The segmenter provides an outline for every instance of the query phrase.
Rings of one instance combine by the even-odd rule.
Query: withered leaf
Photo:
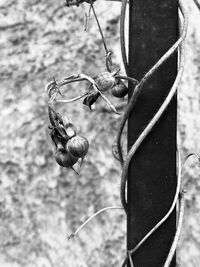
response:
[[[53,106],[49,105],[48,106],[48,113],[50,122],[53,127],[56,127],[57,123],[62,121],[61,115],[57,112],[54,110]]]
[[[83,104],[87,106],[91,109],[91,107],[97,100],[100,95],[100,94],[97,90],[97,92],[92,91],[90,92],[89,92],[87,96],[84,98],[83,103]]]
[[[65,127],[64,128],[62,117],[59,113],[55,111],[53,107],[49,105],[48,108],[49,119],[51,124],[50,128],[54,129],[54,131],[56,130],[63,139],[67,141],[68,139],[68,138]]]

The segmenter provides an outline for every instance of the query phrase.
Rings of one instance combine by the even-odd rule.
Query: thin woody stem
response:
[[[163,103],[157,112],[140,135],[134,144],[129,151],[129,152],[124,163],[122,172],[121,189],[121,198],[122,204],[126,211],[127,206],[125,196],[125,192],[127,176],[129,164],[132,158],[136,152],[143,141],[147,136],[154,126],[164,112],[171,101],[173,97],[177,90],[177,88],[180,83],[182,76],[184,67],[183,66],[183,58],[182,60],[182,64],[178,72],[177,76],[171,89],[168,95]]]
[[[101,91],[99,91],[100,95],[111,109],[117,114],[120,115],[120,114],[116,109],[114,106],[106,97]]]
[[[129,254],[132,255],[138,250],[151,235],[166,221],[174,210],[175,207],[178,199],[181,186],[181,179],[182,169],[180,152],[178,150],[178,176],[177,181],[176,192],[172,203],[170,208],[164,217],[151,229],[137,245],[131,250],[129,250]],[[127,265],[128,257],[126,257],[122,265],[122,267],[124,267]]]
[[[88,93],[84,93],[83,95],[79,96],[76,97],[68,100],[66,99],[55,99],[56,102],[61,103],[71,103],[76,101],[88,95]]]
[[[133,78],[128,76],[117,75],[114,77],[121,79],[129,81],[133,83],[134,84],[139,84],[139,81]]]
[[[63,79],[65,80],[59,83],[58,84],[59,87],[61,87],[70,83],[84,81],[87,79],[83,78],[78,78],[79,74],[75,75],[72,77],[71,75],[70,78]]]
[[[191,153],[188,155],[187,156],[185,159],[185,163],[191,156],[195,156],[199,162],[200,164],[200,156],[196,153]]]
[[[78,175],[80,174],[73,168],[75,167],[69,167]]]
[[[106,97],[98,88],[97,84],[96,84],[95,80],[88,76],[84,74],[80,74],[80,77],[83,78],[87,79],[92,85],[96,92],[97,91],[98,91],[100,95],[103,99],[108,105],[116,114],[120,115],[112,104]]]
[[[51,97],[49,101],[49,103],[53,103],[53,102],[56,98],[56,97],[58,94],[58,89]]]
[[[49,102],[52,103],[53,101],[67,103],[73,102],[80,99],[88,94],[86,92],[83,96],[79,96],[75,98],[67,100],[57,100],[56,97],[59,91],[59,88],[67,84],[75,82],[84,81],[88,81],[92,84],[94,91],[99,92],[100,95],[107,104],[116,114],[120,115],[119,111],[118,113],[117,111],[113,104],[109,101],[105,95],[99,90],[97,85],[94,79],[87,75],[83,74],[76,74],[68,77],[63,81],[57,84],[57,86],[58,90],[52,95]],[[49,84],[45,87],[47,88],[47,87]],[[118,72],[119,71],[115,72],[118,73]]]
[[[91,2],[91,8],[93,12],[94,16],[98,26],[99,30],[102,40],[106,53],[106,56],[109,52],[109,51],[106,44],[105,38],[103,34],[103,32],[100,25],[99,21],[94,8],[92,1]]]
[[[127,254],[128,252],[128,258],[130,263],[130,267],[134,267],[133,261],[131,255],[131,254],[128,250]]]
[[[198,0],[193,0],[199,10],[200,10],[200,2],[199,4]]]
[[[79,1],[77,0],[75,0],[71,2],[67,1],[66,4],[67,7],[74,6],[79,6],[79,4],[81,4],[85,2],[89,3],[87,1],[83,1],[79,3]],[[122,2],[122,0],[103,0],[107,2],[109,1],[112,2]],[[129,1],[128,2],[129,4]]]
[[[169,267],[174,256],[177,246],[180,236],[183,223],[184,211],[184,193],[185,193],[184,190],[180,193],[179,198],[179,212],[178,225],[177,227],[175,236],[171,247],[167,258],[163,267]]]
[[[101,28],[101,26],[99,22],[98,18],[93,5],[93,3],[91,0],[91,8],[93,12],[95,19],[97,23],[98,27],[102,40],[106,54],[106,63],[107,69],[110,73],[111,71],[112,61],[111,56],[112,52],[108,50],[105,38],[103,32]]]
[[[161,57],[158,61],[143,77],[137,86],[136,86],[134,91],[131,97],[127,107],[123,115],[119,128],[117,135],[117,142],[118,152],[121,164],[123,167],[124,161],[121,144],[121,139],[122,133],[129,115],[135,105],[136,101],[137,100],[144,85],[147,81],[158,68],[174,53],[185,39],[186,37],[188,25],[188,18],[187,13],[181,2],[179,0],[179,6],[184,19],[183,24],[183,26],[181,34],[179,38],[173,46]],[[183,63],[179,70],[179,76],[182,76],[183,68]]]
[[[178,150],[178,175],[176,191],[172,204],[170,208],[166,214],[158,223],[151,231],[149,231],[147,235],[131,250],[131,254],[135,253],[139,248],[147,239],[147,238],[161,226],[171,214],[173,211],[176,205],[178,198],[181,186],[181,176],[182,172],[181,159],[180,153]]]
[[[100,210],[95,213],[90,217],[82,224],[80,226],[76,231],[71,234],[66,234],[68,235],[68,239],[70,239],[76,236],[85,225],[87,224],[94,218],[101,213],[108,210],[113,209],[124,209],[121,207],[116,206],[111,207],[113,206],[109,207],[107,207]]]
[[[128,62],[126,52],[125,35],[125,21],[126,9],[128,1],[126,0],[122,0],[121,8],[120,25],[120,39],[121,53],[124,66],[127,76],[128,74],[128,67],[129,69]]]
[[[126,205],[127,207],[125,196],[125,183],[127,176],[127,174],[129,163],[135,152],[154,125],[161,115],[166,108],[168,104],[171,100],[176,90],[182,76],[184,61],[184,44],[182,43],[181,48],[181,61],[178,74],[170,92],[166,99],[159,110],[151,121],[137,140],[129,152],[125,163],[124,163],[122,175],[121,188],[122,189],[121,194],[121,198],[124,209],[126,210]],[[158,227],[166,220],[173,210],[173,206],[175,202],[174,201],[169,211],[157,225],[146,235],[132,251],[133,254],[144,242],[153,232]],[[186,34],[186,30],[185,30],[185,34],[182,35],[182,41],[183,43],[184,42],[184,38]],[[122,266],[126,266],[127,260],[127,258],[126,258]],[[142,81],[146,81],[146,74],[142,80]],[[181,5],[182,10],[181,11],[185,14],[182,6]],[[186,19],[185,24],[186,25],[187,25],[187,19],[185,18]],[[187,26],[184,28],[187,29]],[[156,68],[151,68],[154,69]]]

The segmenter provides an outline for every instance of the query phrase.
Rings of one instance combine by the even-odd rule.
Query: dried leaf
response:
[[[50,136],[56,147],[57,147],[58,142],[59,143],[62,143],[63,145],[63,141],[64,141],[62,136],[61,136],[59,132],[56,128],[52,128],[54,129],[51,129]]]
[[[56,121],[60,120],[59,119],[59,114],[55,111],[51,105],[48,105],[48,110],[49,120],[52,126],[55,127],[56,127]]]
[[[84,99],[83,104],[87,106],[91,109],[91,107],[97,100],[100,95],[100,94],[97,90],[97,92],[92,91],[88,93],[88,94]]]
[[[50,129],[52,129],[58,137],[59,139],[63,139],[62,142],[67,142],[68,138],[69,139],[65,128],[63,124],[63,120],[61,115],[57,112],[56,112],[52,106],[48,105],[48,109],[49,119],[51,124]],[[52,141],[53,140],[55,144],[55,142],[52,137]]]

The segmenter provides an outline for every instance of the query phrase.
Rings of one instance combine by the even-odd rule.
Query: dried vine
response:
[[[69,117],[65,118],[55,110],[54,103],[64,103],[68,104],[84,98],[83,103],[91,108],[100,96],[103,99],[112,111],[119,115],[119,113],[106,95],[107,90],[111,92],[113,96],[119,97],[123,97],[128,93],[128,89],[123,80],[131,82],[135,87],[132,95],[122,116],[117,135],[117,155],[114,156],[120,161],[122,169],[120,193],[122,207],[107,207],[100,210],[95,213],[84,222],[74,233],[68,234],[68,239],[76,236],[81,229],[99,214],[107,210],[114,209],[123,209],[127,211],[126,189],[127,175],[130,162],[138,149],[164,112],[174,96],[181,81],[184,68],[184,55],[185,41],[188,25],[188,18],[187,13],[183,5],[182,0],[179,0],[179,6],[183,19],[182,28],[179,38],[174,44],[143,77],[140,81],[128,76],[129,74],[129,67],[126,50],[125,41],[125,19],[127,6],[130,2],[127,0],[109,0],[112,1],[117,1],[121,2],[120,30],[120,34],[121,54],[126,74],[121,74],[120,70],[116,70],[112,60],[112,51],[109,50],[95,10],[94,5],[96,0],[66,0],[66,7],[77,6],[84,3],[89,4],[95,18],[102,41],[106,55],[106,67],[107,71],[101,73],[93,77],[83,74],[74,74],[67,77],[62,81],[58,82],[54,80],[47,84],[46,89],[48,110],[50,125],[50,135],[55,146],[56,152],[55,156],[57,163],[63,167],[71,168],[75,170],[73,167],[80,157],[82,160],[80,166],[89,148],[89,144],[87,140],[82,137],[79,141],[79,147],[76,142],[71,142],[77,137],[75,128]],[[180,59],[176,78],[167,96],[154,116],[132,146],[126,156],[123,155],[121,141],[124,128],[130,114],[145,84],[149,79],[178,49]],[[164,216],[142,239],[134,248],[128,251],[122,266],[125,267],[129,261],[130,267],[134,267],[133,259],[133,255],[156,230],[167,220],[174,210],[179,201],[179,212],[178,223],[175,236],[167,258],[163,267],[169,267],[175,252],[181,229],[183,220],[184,208],[184,190],[181,189],[181,174],[182,166],[180,152],[177,151],[178,166],[177,171],[177,186],[173,201],[170,208]],[[89,86],[85,93],[74,98],[70,99],[65,99],[61,91],[63,87],[71,83],[82,82],[85,81],[89,82]],[[194,155],[199,159],[198,154],[190,153],[186,159]],[[200,5],[198,1],[194,0],[196,5],[200,10]],[[75,144],[73,150],[69,145],[70,142]],[[62,151],[62,158],[57,157]],[[64,159],[64,155],[68,157],[68,161]]]
[[[187,13],[181,1],[179,1],[179,7],[184,19],[183,24],[183,28],[179,38],[176,42],[147,73],[141,80],[138,85],[137,85],[129,102],[129,104],[123,116],[118,133],[117,138],[118,152],[120,160],[122,167],[121,192],[121,201],[125,211],[127,210],[126,193],[126,183],[129,164],[131,160],[138,148],[164,112],[171,101],[173,97],[176,92],[181,80],[184,68],[184,41],[186,37],[188,24],[188,20]],[[143,86],[148,79],[178,48],[181,45],[180,52],[180,63],[178,73],[173,85],[168,95],[159,109],[152,119],[132,146],[129,151],[124,162],[121,145],[121,137],[125,124],[132,109],[135,104]],[[180,171],[178,177],[176,192],[173,202],[168,212],[154,228],[148,232],[146,236],[136,245],[136,247],[129,251],[129,255],[133,255],[139,248],[155,230],[163,224],[170,215],[174,209],[176,205],[178,197],[180,190],[180,183],[181,171],[180,167],[179,167]],[[129,259],[127,256],[122,266],[125,267]],[[179,165],[181,165],[179,155]],[[165,267],[170,265],[166,263]]]
[[[123,115],[122,121],[121,121],[119,129],[117,136],[118,154],[119,154],[120,161],[123,167],[122,171],[121,190],[121,201],[124,208],[126,211],[126,204],[127,206],[125,195],[125,191],[126,185],[127,175],[129,164],[131,160],[138,148],[159,119],[167,107],[176,92],[178,86],[179,86],[182,76],[184,68],[184,45],[181,46],[180,55],[180,64],[177,76],[171,89],[168,95],[159,109],[152,119],[145,128],[128,152],[125,162],[123,157],[121,145],[121,138],[124,127],[130,113],[133,108],[140,93],[144,85],[154,72],[174,53],[183,42],[186,36],[188,24],[188,20],[187,13],[181,2],[179,2],[180,9],[183,15],[184,19],[183,27],[181,35],[177,42],[164,54],[161,58],[147,73],[141,80],[137,86],[136,86],[128,105]]]

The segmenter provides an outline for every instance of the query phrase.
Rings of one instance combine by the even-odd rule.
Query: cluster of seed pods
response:
[[[49,99],[48,104],[48,112],[50,124],[49,129],[51,130],[50,135],[52,140],[55,145],[55,159],[58,164],[62,167],[71,168],[75,171],[73,165],[77,163],[80,158],[81,162],[80,167],[82,164],[83,160],[87,153],[89,148],[89,143],[87,138],[80,136],[76,134],[76,130],[70,119],[66,116],[63,116],[54,110],[53,102],[60,101],[56,98],[58,94],[62,95],[60,92],[60,87],[71,82],[83,80],[90,80],[90,85],[88,90],[82,97],[84,97],[83,104],[87,105],[90,108],[95,103],[99,96],[103,98],[114,112],[118,114],[115,108],[109,101],[104,94],[105,92],[110,91],[113,96],[119,97],[123,97],[127,94],[128,90],[126,85],[121,80],[118,75],[117,75],[119,71],[113,73],[106,71],[92,78],[85,75],[77,75],[66,78],[64,83],[58,84],[55,80],[49,83],[46,88],[46,91]],[[71,102],[71,100],[59,100],[62,102]],[[76,101],[77,99],[72,99],[72,101]]]
[[[123,81],[124,80],[134,83],[135,85],[139,82],[127,76],[119,76],[119,69],[116,70],[116,66],[114,66],[111,58],[112,52],[107,49],[106,43],[93,6],[94,0],[66,0],[66,6],[72,6],[74,5],[78,6],[84,2],[90,4],[90,8],[93,10],[94,16],[97,22],[104,46],[106,54],[106,68],[107,70],[93,77],[88,76],[84,74],[77,74],[69,76],[62,81],[58,83],[54,80],[46,86],[46,91],[48,98],[48,110],[50,125],[49,127],[51,131],[50,135],[55,145],[56,150],[55,153],[55,159],[58,164],[63,167],[72,168],[75,163],[81,158],[81,165],[83,160],[89,149],[89,141],[84,137],[77,135],[74,126],[68,117],[60,115],[59,113],[54,110],[53,103],[56,102],[68,103],[76,101],[84,97],[83,104],[88,106],[90,109],[100,96],[104,100],[113,112],[119,114],[113,104],[110,102],[105,94],[108,92],[115,97],[122,98],[128,94],[128,89],[126,85]],[[83,95],[70,99],[63,99],[63,96],[60,91],[61,87],[74,82],[79,82],[81,81],[88,81],[90,84],[87,91]],[[58,98],[59,94],[62,98]]]
[[[81,164],[88,151],[89,147],[89,143],[87,139],[84,137],[77,135],[76,132],[75,127],[67,116],[63,116],[54,110],[53,106],[49,104],[48,106],[48,110],[50,125],[49,127],[51,131],[50,134],[51,138],[55,145],[55,159],[58,164],[63,167],[70,168],[74,170],[73,166],[81,157]]]
[[[110,92],[114,97],[123,98],[128,94],[128,89],[123,80],[130,82],[135,85],[138,84],[137,88],[133,93],[125,112],[119,129],[117,147],[117,153],[112,154],[121,162],[122,166],[121,193],[121,201],[124,208],[126,211],[126,184],[128,165],[135,152],[134,148],[138,147],[138,143],[143,141],[145,137],[155,124],[155,117],[158,120],[162,113],[160,111],[164,112],[168,104],[165,100],[158,112],[145,129],[143,133],[138,138],[130,150],[124,163],[120,140],[124,126],[131,109],[137,98],[144,83],[152,74],[156,69],[155,66],[158,68],[169,56],[169,50],[148,73],[144,76],[140,82],[130,77],[119,75],[119,72],[113,64],[111,58],[112,52],[108,50],[101,28],[94,9],[93,5],[96,0],[66,0],[66,6],[78,6],[81,4],[86,3],[90,4],[90,10],[92,10],[100,32],[106,53],[106,66],[107,70],[93,77],[88,76],[84,74],[78,74],[72,75],[66,78],[62,82],[58,83],[55,80],[49,83],[46,87],[46,91],[49,99],[48,104],[48,109],[50,124],[50,135],[52,140],[55,145],[55,160],[61,167],[71,168],[76,172],[73,167],[77,163],[80,158],[81,160],[81,164],[89,149],[89,143],[86,138],[76,134],[76,129],[68,117],[61,115],[53,109],[53,102],[69,103],[84,98],[83,103],[90,108],[97,100],[100,96],[104,100],[115,113],[119,114],[113,105],[106,97],[105,93]],[[61,87],[70,83],[78,82],[87,80],[90,84],[86,93],[73,99],[61,99],[57,98],[59,94],[63,96],[60,92]],[[128,251],[128,256],[125,260],[123,265],[124,267],[129,259],[131,267],[133,265],[131,254],[137,250],[145,241],[169,216],[174,209],[179,193],[179,189],[180,181],[178,182],[174,200],[167,214],[157,223],[136,246],[133,250]],[[127,74],[128,72],[128,63],[126,53],[124,35],[124,25],[127,1],[128,0],[114,0],[122,2],[120,36],[123,63]],[[110,209],[122,207],[107,207],[97,212],[93,215],[76,230],[75,232],[68,236],[68,238],[74,237],[89,221],[101,212]],[[180,39],[172,46],[171,51],[176,51],[174,45],[178,46]],[[186,27],[182,34],[181,39],[186,33]],[[169,96],[172,97],[172,93],[165,99],[169,100]],[[174,84],[170,92],[174,91]],[[184,20],[186,16],[183,11]]]
[[[89,87],[88,93],[86,95],[84,99],[83,104],[87,105],[90,108],[96,102],[100,95],[105,100],[109,106],[115,113],[119,114],[116,110],[115,108],[110,102],[105,95],[106,92],[110,92],[113,96],[120,98],[123,98],[128,93],[128,89],[124,82],[123,82],[116,76],[116,72],[114,73],[113,73],[106,71],[107,72],[103,72],[96,76],[92,78],[90,78],[90,80],[92,79],[93,81]]]
[[[96,0],[66,0],[66,6],[72,6],[74,5],[78,6],[81,4],[86,3],[90,4],[90,8],[93,12],[95,19],[97,23],[100,34],[101,34],[102,42],[104,46],[106,54],[106,63],[107,71],[100,74],[93,78],[99,91],[104,92],[109,90],[110,89],[111,94],[116,97],[121,98],[122,98],[127,95],[128,91],[128,89],[124,82],[123,83],[122,79],[129,80],[128,77],[123,77],[123,78],[118,75],[118,79],[115,73],[113,73],[115,68],[112,61],[111,57],[113,53],[113,52],[108,50],[106,42],[99,22],[94,8],[94,4]],[[91,98],[91,102],[96,101],[99,95],[97,91],[90,95],[89,97],[89,101],[85,100],[84,104],[90,106],[90,100]],[[116,73],[120,72],[118,70]]]
[[[124,82],[119,78],[117,78],[115,77],[115,73],[113,74],[110,72],[104,72],[95,77],[95,81],[100,91],[104,92],[110,90],[111,90],[111,94],[116,97],[122,98],[126,96],[128,92],[128,89]]]

